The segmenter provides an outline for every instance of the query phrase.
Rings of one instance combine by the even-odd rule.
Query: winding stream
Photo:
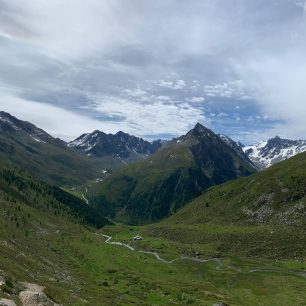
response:
[[[97,232],[97,235],[105,237],[106,239],[104,242],[111,245],[115,245],[122,246],[129,249],[130,250],[136,252],[150,255],[154,256],[157,260],[168,264],[171,264],[177,261],[186,260],[201,263],[212,261],[216,262],[216,270],[220,270],[222,268],[228,269],[232,269],[240,273],[241,273],[247,274],[245,273],[263,272],[282,273],[291,274],[301,277],[306,278],[306,273],[302,271],[296,271],[292,270],[282,271],[270,269],[253,269],[244,271],[241,269],[233,266],[229,266],[225,268],[220,259],[219,258],[203,259],[198,258],[194,257],[190,257],[182,256],[171,260],[167,260],[160,257],[160,255],[156,252],[137,250],[133,247],[128,244],[120,242],[115,241],[111,241],[113,237],[103,234],[98,234]]]

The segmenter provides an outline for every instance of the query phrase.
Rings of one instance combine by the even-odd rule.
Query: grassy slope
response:
[[[274,262],[263,260],[252,260],[233,258],[222,259],[222,267],[217,270],[215,261],[201,264],[185,261],[168,264],[159,262],[152,256],[131,251],[123,247],[105,244],[103,237],[96,235],[96,230],[88,226],[84,227],[80,223],[93,225],[91,213],[86,221],[68,208],[62,209],[68,204],[56,200],[54,189],[21,171],[6,164],[1,164],[0,169],[1,192],[0,197],[0,275],[11,281],[0,287],[0,297],[9,297],[18,300],[19,280],[46,286],[46,293],[54,300],[64,305],[160,305],[210,305],[223,301],[230,305],[301,305],[306,297],[303,288],[306,279],[299,275],[304,266],[301,262]],[[194,251],[189,245],[182,242],[153,237],[147,234],[148,228],[129,228],[116,226],[102,229],[102,231],[113,235],[115,240],[130,242],[138,249],[158,251],[163,258],[170,259],[183,255],[192,256]],[[131,238],[137,233],[143,234],[144,240],[139,242],[132,242]],[[65,195],[77,206],[80,201],[69,195]],[[249,270],[258,269],[266,270],[253,273],[245,273]]]
[[[99,162],[86,156],[83,156],[66,147],[66,145],[61,141],[54,139],[48,139],[48,142],[39,142],[35,140],[26,133],[21,130],[9,130],[5,132],[0,132],[0,155],[2,158],[6,158],[35,175],[48,182],[54,184],[61,186],[70,186],[79,185],[86,182],[87,180],[99,177],[101,167],[98,167]]]
[[[192,131],[178,141],[174,140],[144,161],[125,167],[107,178],[102,183],[95,185],[91,191],[94,195],[91,199],[91,204],[120,221],[138,224],[159,220],[173,213],[191,199],[197,196],[204,190],[213,185],[222,183],[230,179],[249,174],[255,171],[231,149],[227,146],[215,135],[210,137],[194,134],[197,131]]]
[[[166,237],[170,239],[197,245],[207,254],[239,256],[244,255],[253,257],[278,259],[285,258],[305,258],[306,232],[305,204],[306,194],[306,154],[303,153],[284,162],[277,164],[266,170],[246,178],[235,180],[220,186],[213,187],[208,191],[193,201],[173,216],[158,225],[152,226],[150,230],[154,235]]]
[[[152,256],[133,252],[125,248],[103,243],[104,239],[90,230],[75,224],[21,207],[22,214],[31,213],[31,225],[28,225],[28,235],[22,228],[16,228],[15,223],[5,219],[0,224],[1,247],[0,268],[6,276],[12,280],[13,286],[9,290],[18,292],[17,281],[26,281],[46,286],[46,293],[54,300],[64,305],[96,305],[205,305],[210,306],[218,302],[225,302],[229,305],[278,305],[301,305],[306,298],[304,290],[305,280],[300,274],[304,265],[298,262],[271,262],[263,260],[251,260],[234,258],[221,260],[222,268],[216,269],[216,262],[198,263],[183,261],[170,264],[159,262]],[[161,253],[164,258],[172,259],[185,252],[180,243],[173,243],[163,239],[157,239],[144,235],[145,241],[133,244],[140,249],[152,249]],[[131,242],[131,237],[141,229],[136,228],[132,231],[120,228],[118,234],[114,232],[115,228],[103,229],[115,236],[117,240]],[[259,269],[264,271],[246,273],[251,269]],[[0,297],[8,297],[5,293],[0,291]]]

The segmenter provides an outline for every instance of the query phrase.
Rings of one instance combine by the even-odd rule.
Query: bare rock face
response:
[[[16,303],[12,300],[7,299],[3,298],[1,299],[0,300],[0,306],[16,306]]]
[[[20,292],[19,294],[19,298],[22,303],[23,306],[60,306],[60,305],[54,302],[46,296],[44,292],[43,293],[44,288],[45,287],[34,284],[26,283],[22,283],[22,284],[26,289]]]

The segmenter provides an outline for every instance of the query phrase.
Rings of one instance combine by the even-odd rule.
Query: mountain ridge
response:
[[[278,136],[273,137],[265,141],[262,141],[254,145],[246,146],[242,148],[245,153],[248,157],[255,164],[261,169],[267,168],[274,164],[292,157],[302,152],[306,151],[306,140],[295,140],[283,139]]]
[[[0,112],[0,157],[9,160],[18,166],[37,176],[44,181],[60,186],[73,186],[83,184],[89,180],[97,178],[100,175],[99,166],[95,161],[85,156],[80,155],[73,150],[67,147],[65,142],[57,138],[53,137],[43,130],[28,122],[20,120],[6,112]]]
[[[68,143],[69,147],[74,149],[83,154],[99,158],[109,156],[119,159],[127,163],[142,160],[155,152],[160,148],[164,141],[159,139],[152,142],[147,141],[141,138],[120,131],[115,134],[107,134],[98,130],[92,132],[83,134],[74,140]]]
[[[209,187],[241,176],[248,175],[256,171],[250,164],[246,162],[230,147],[226,144],[212,131],[197,123],[194,128],[184,135],[166,143],[155,153],[142,162],[132,164],[127,166],[106,178],[103,182],[96,184],[92,190],[93,195],[90,200],[91,204],[120,219],[128,218],[131,223],[155,221],[165,217],[172,213],[193,197],[200,194],[204,190]]]

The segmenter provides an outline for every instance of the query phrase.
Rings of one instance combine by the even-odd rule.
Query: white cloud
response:
[[[305,137],[306,125],[305,115],[306,111],[306,88],[305,84],[306,76],[306,65],[304,53],[297,53],[285,52],[273,58],[268,55],[262,55],[255,60],[248,61],[241,66],[239,71],[250,85],[257,88],[257,104],[261,107],[263,114],[274,120],[280,120],[284,122],[282,126],[278,125],[279,132],[293,138]]]
[[[40,101],[58,106],[57,111],[62,114],[62,109],[83,110],[86,115],[92,106],[88,104],[87,97],[110,97],[114,104],[108,111],[104,109],[104,101],[96,104],[112,118],[118,113],[127,118],[123,122],[104,123],[92,121],[96,128],[112,130],[116,125],[127,131],[136,131],[135,126],[144,134],[155,130],[175,130],[173,121],[182,120],[182,128],[177,130],[176,134],[194,122],[202,118],[202,98],[206,99],[207,112],[219,113],[223,109],[208,109],[210,100],[217,104],[219,97],[224,98],[235,107],[237,100],[247,102],[254,101],[252,111],[268,114],[270,118],[284,121],[288,134],[303,137],[306,127],[304,116],[306,95],[304,83],[305,77],[306,32],[305,1],[271,0],[246,1],[242,0],[229,1],[213,0],[200,1],[154,0],[114,0],[110,1],[92,0],[54,0],[50,1],[30,0],[24,2],[16,0],[0,0],[0,71],[0,84],[12,88],[15,95],[30,101]],[[150,126],[131,114],[129,110],[135,110],[152,121]],[[19,102],[20,108],[11,110],[18,113],[21,118],[30,114]],[[58,133],[61,122],[51,124],[47,119],[49,126]],[[83,115],[84,127],[90,127],[89,118]],[[76,133],[63,125],[63,134]],[[159,114],[160,119],[148,115],[150,111]],[[40,109],[38,102],[30,110]],[[118,104],[129,109],[118,110]],[[9,107],[2,97],[2,105]],[[231,114],[234,126],[236,118]]]
[[[220,118],[228,117],[230,115],[227,113],[221,112],[217,114],[217,117]]]
[[[173,88],[177,90],[180,89],[184,89],[186,85],[185,81],[183,80],[178,80],[174,86]]]
[[[49,55],[62,59],[80,60],[84,57],[95,55],[97,52],[102,53],[107,52],[110,46],[119,42],[122,43],[134,40],[130,30],[137,22],[137,12],[129,4],[122,6],[121,1],[115,0],[109,1],[89,0],[85,3],[81,0],[66,1],[56,0],[49,1],[31,0],[25,4],[16,0],[2,0],[2,6],[7,9],[3,14],[7,18],[0,23],[0,31],[14,39],[16,39],[36,45]]]
[[[184,89],[186,86],[186,84],[184,80],[178,79],[180,80],[172,81],[161,80],[156,83],[161,87],[169,88],[170,89],[177,90]]]
[[[245,90],[246,92],[246,87],[243,80],[236,80],[235,81],[231,81],[226,83],[209,85],[205,85],[203,89],[204,92],[206,96],[211,97],[217,97],[234,98],[232,97],[238,98],[242,100],[249,96],[246,95]]]
[[[134,97],[142,97],[146,95],[146,91],[143,90],[139,88],[135,88],[137,89],[127,89],[123,90],[123,93],[127,95],[127,96]]]
[[[193,97],[185,99],[189,102],[194,103],[200,103],[205,101],[205,98],[203,97]]]
[[[113,115],[124,118],[119,124],[124,130],[136,135],[142,136],[150,134],[165,134],[163,133],[178,135],[184,133],[198,121],[205,121],[204,115],[196,108],[186,103],[177,104],[172,102],[166,101],[154,100],[149,103],[143,103],[116,96],[104,96],[100,97],[95,97],[96,104],[93,109],[105,116],[109,116]]]
[[[119,129],[115,123],[109,122],[102,122],[64,110],[60,108],[32,101],[21,99],[17,97],[3,95],[0,100],[0,109],[10,113],[20,119],[28,121],[43,129],[52,135],[60,138],[64,140],[72,140],[79,136],[85,132],[90,132],[96,129],[100,129],[109,132],[117,132]]]

